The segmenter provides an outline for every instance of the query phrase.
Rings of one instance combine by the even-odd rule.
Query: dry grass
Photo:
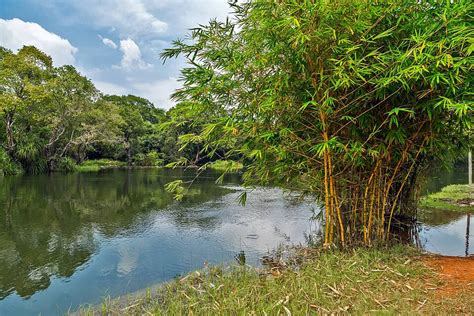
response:
[[[448,304],[444,298],[435,295],[443,285],[443,280],[439,278],[432,267],[428,267],[418,252],[402,247],[385,249],[360,249],[350,252],[329,251],[323,252],[310,249],[300,249],[291,261],[273,260],[268,268],[259,270],[248,267],[234,267],[225,269],[218,267],[211,267],[201,271],[194,272],[152,291],[136,296],[104,302],[101,308],[84,308],[79,312],[83,315],[185,315],[304,315],[318,313],[373,313],[402,314],[424,313],[447,314],[468,312],[472,303],[469,293],[460,292],[458,296],[450,298]]]

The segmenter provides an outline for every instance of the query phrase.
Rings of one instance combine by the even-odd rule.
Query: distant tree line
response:
[[[33,46],[26,46],[15,53],[0,46],[0,174],[15,174],[23,172],[38,173],[59,170],[73,170],[76,165],[88,160],[104,158],[123,161],[130,165],[155,166],[185,159],[199,163],[199,144],[180,151],[179,136],[191,132],[194,124],[174,124],[183,120],[178,116],[182,115],[181,105],[166,111],[156,107],[148,100],[134,95],[120,96],[102,94],[89,79],[82,75],[71,65],[55,67],[51,58]]]

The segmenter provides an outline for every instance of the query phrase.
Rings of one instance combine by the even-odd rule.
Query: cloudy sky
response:
[[[0,45],[15,51],[25,45],[34,45],[51,56],[57,66],[65,64],[72,64],[83,74],[90,78],[101,91],[110,94],[134,94],[150,99],[157,107],[168,108],[174,104],[169,99],[170,93],[178,87],[179,69],[184,65],[182,60],[170,61],[163,65],[159,55],[164,48],[169,47],[171,40],[184,37],[188,29],[213,18],[224,19],[229,11],[227,0],[0,0]]]

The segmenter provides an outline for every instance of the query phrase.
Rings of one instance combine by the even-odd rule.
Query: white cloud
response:
[[[118,46],[115,43],[115,42],[108,38],[105,38],[99,35],[99,37],[105,45],[113,49],[117,49]]]
[[[176,78],[172,77],[165,79],[161,79],[149,82],[143,82],[137,83],[132,79],[126,84],[123,85],[97,79],[93,79],[94,84],[99,90],[105,94],[114,95],[126,95],[131,94],[143,97],[148,99],[158,108],[168,109],[175,105],[173,101],[170,100],[170,95],[177,89],[181,87],[181,85]]]
[[[121,37],[132,37],[136,38],[140,36],[153,36],[167,32],[168,25],[154,15],[146,8],[143,0],[83,0],[81,1],[73,1],[69,3],[81,16],[81,18],[85,18],[93,24],[100,27],[109,28],[118,31]]]
[[[133,92],[138,95],[146,98],[153,102],[155,106],[161,108],[168,109],[174,106],[174,102],[170,99],[170,95],[177,89],[181,87],[181,83],[174,77],[169,77],[171,78],[156,80],[151,82],[139,83],[132,84]]]
[[[139,69],[146,69],[152,67],[152,65],[147,63],[142,60],[140,48],[132,39],[128,38],[128,39],[120,41],[120,49],[123,54],[120,67],[126,70],[130,70],[138,68]]]
[[[182,85],[174,78],[179,77],[179,69],[185,66],[183,58],[171,59],[163,66],[159,56],[163,49],[170,46],[173,39],[184,37],[189,32],[188,29],[207,22],[214,17],[224,21],[230,10],[227,0],[74,0],[67,1],[58,0],[41,0],[42,6],[48,7],[48,13],[52,12],[52,8],[58,8],[54,18],[64,27],[77,28],[78,32],[86,30],[102,34],[101,43],[97,42],[98,49],[97,58],[83,58],[88,71],[84,73],[91,77],[96,86],[106,94],[133,94],[147,98],[157,106],[163,108],[169,108],[175,104],[169,98],[170,94]],[[100,73],[91,73],[90,69],[100,67]],[[116,51],[105,49],[103,45],[116,49]],[[116,59],[121,57],[120,62]]]
[[[112,83],[99,80],[93,80],[93,82],[97,89],[98,89],[105,94],[114,95],[126,95],[130,93],[126,88],[120,85]]]
[[[165,13],[163,20],[168,22],[173,23],[173,29],[169,31],[176,31],[181,32],[184,30],[195,27],[200,24],[207,24],[208,21],[213,18],[217,18],[220,20],[224,20],[231,10],[228,4],[228,0],[208,0],[204,1],[200,0],[146,0],[145,4],[150,11],[153,12]]]
[[[42,51],[51,56],[55,65],[75,64],[75,53],[79,50],[75,47],[67,40],[62,38],[56,34],[49,32],[37,23],[23,21],[17,18],[13,19],[9,20],[0,19],[0,45],[12,50],[17,50],[26,45],[33,45]]]

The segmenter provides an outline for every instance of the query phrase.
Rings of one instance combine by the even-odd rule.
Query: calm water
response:
[[[310,220],[315,206],[309,201],[298,201],[276,189],[258,189],[248,194],[246,207],[238,206],[237,199],[242,190],[238,176],[228,176],[223,186],[215,185],[216,174],[208,173],[193,184],[190,196],[178,204],[164,189],[164,184],[175,179],[190,180],[194,178],[194,171],[148,169],[150,170],[118,170],[86,174],[58,174],[39,176],[7,177],[0,180],[0,315],[53,315],[76,309],[82,304],[97,304],[105,296],[113,297],[135,291],[173,278],[178,275],[203,267],[205,263],[216,264],[233,261],[236,254],[244,250],[249,264],[259,264],[259,258],[282,243],[304,243],[306,234],[319,232],[318,224]],[[426,217],[420,229],[419,243],[431,251],[455,255],[465,255],[465,215],[446,214],[441,212]]]
[[[192,179],[195,173],[176,170],[116,170],[99,173],[3,178],[0,189],[0,315],[60,314],[69,309],[73,310],[83,303],[99,303],[103,296],[116,296],[141,289],[202,267],[207,262],[215,264],[232,261],[237,253],[244,249],[249,264],[258,264],[260,257],[283,242],[305,243],[304,234],[317,230],[317,226],[309,221],[313,206],[308,202],[299,203],[275,189],[258,190],[248,196],[246,207],[240,207],[236,201],[241,191],[238,177],[229,177],[224,187],[214,184],[217,175],[210,174],[198,180],[191,188],[191,195],[180,204],[164,191],[164,184],[175,179]]]
[[[459,213],[455,213],[447,211],[433,211],[432,213],[421,217],[422,222],[419,228],[418,239],[418,244],[427,251],[433,253],[451,256],[465,256],[474,255],[474,215],[470,215]],[[467,229],[469,221],[470,225],[470,230],[469,235]]]
[[[474,214],[470,216],[461,212],[455,212],[439,210],[430,210],[419,213],[420,225],[418,231],[418,238],[417,243],[427,251],[434,253],[452,256],[466,256],[474,254]],[[431,193],[439,191],[445,186],[451,184],[467,184],[468,180],[468,172],[467,163],[461,161],[452,168],[448,170],[442,169],[436,171],[431,174],[429,180],[426,184],[424,189],[425,193]],[[470,222],[470,232],[466,231]]]

